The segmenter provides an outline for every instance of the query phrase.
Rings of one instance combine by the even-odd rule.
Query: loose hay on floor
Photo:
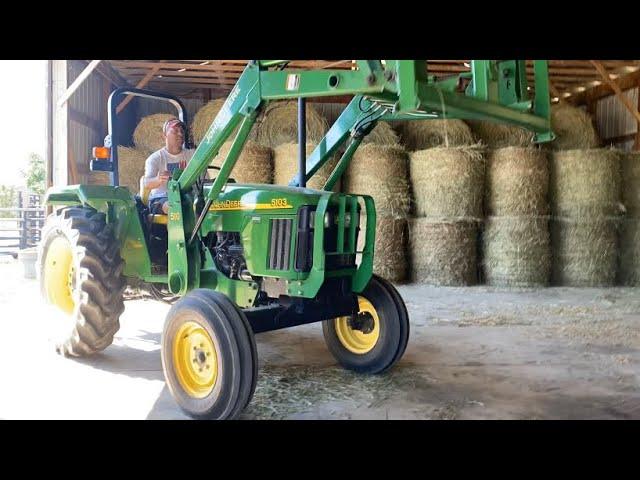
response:
[[[298,165],[299,147],[297,143],[288,143],[280,145],[274,149],[274,183],[280,185],[287,185],[299,171]],[[307,187],[313,189],[322,190],[331,173],[339,160],[335,157],[325,163],[320,169],[307,183]],[[306,148],[307,157],[311,154],[316,147],[316,144],[307,143]],[[340,182],[338,181],[334,187],[333,191],[339,191]]]
[[[482,217],[482,209],[485,165],[482,150],[475,146],[447,148],[434,148],[413,152],[410,156],[410,174],[415,206],[416,216],[422,216],[442,218],[473,218],[478,219]]]
[[[247,183],[268,184],[272,183],[274,167],[273,166],[272,151],[269,147],[265,147],[249,140],[245,144],[243,149],[230,175],[237,183]],[[231,149],[232,141],[223,144],[218,154],[212,162],[212,165],[220,167]],[[215,170],[208,173],[211,177],[215,176]]]
[[[285,101],[274,101],[267,106],[264,112],[260,116],[254,127],[256,131],[256,141],[261,144],[273,148],[285,143],[297,142],[298,136],[297,102]],[[308,142],[316,144],[320,142],[328,130],[328,126],[325,120],[316,110],[311,104],[306,104],[306,138]]]
[[[556,285],[579,287],[604,287],[614,285],[616,278],[618,247],[617,235],[618,221],[614,219],[587,219],[553,218],[551,222],[552,268],[552,282]]]
[[[477,234],[478,230],[476,222],[470,221],[437,221],[427,218],[414,218],[409,220],[409,241],[411,277],[414,281],[439,286],[457,286],[474,285],[477,281]]]
[[[533,141],[534,133],[523,128],[507,124],[486,121],[470,120],[467,123],[475,137],[486,146],[493,149],[500,148],[505,148],[510,146],[529,147],[533,145]]]
[[[579,108],[566,104],[553,105],[551,111],[551,126],[553,131],[556,135],[556,139],[550,143],[551,148],[558,150],[586,149],[597,148],[600,144],[600,140],[592,122],[590,115],[585,111]]]
[[[409,151],[414,151],[437,147],[452,147],[470,145],[475,143],[474,137],[467,124],[460,120],[454,119],[454,120],[432,119],[434,120],[415,120],[400,122],[398,124],[401,135],[402,142]]]
[[[486,160],[485,211],[486,215],[499,216],[544,215],[548,213],[549,166],[546,151],[537,148],[507,147],[488,151]]]
[[[520,287],[545,286],[549,283],[551,271],[551,256],[548,217],[522,217],[488,217],[485,222],[485,227],[483,233],[483,270],[486,283],[493,286]]]
[[[618,215],[625,210],[622,202],[620,164],[620,156],[615,150],[607,149],[591,149],[589,150],[569,150],[552,152],[550,166],[550,183],[549,192],[552,213],[556,216],[567,217],[605,217]]]
[[[620,159],[621,163],[622,193],[622,197],[625,208],[628,215],[634,217],[640,217],[640,153],[636,152],[630,153],[621,153]]]
[[[397,218],[407,218],[410,207],[410,194],[408,178],[408,160],[406,151],[400,146],[385,146],[373,144],[367,144],[357,149],[352,160],[343,177],[343,191],[350,193],[371,195],[374,199],[377,213],[381,216],[387,216]]]
[[[174,115],[161,113],[163,114],[155,114],[143,117],[135,128],[133,135],[133,139],[136,147],[142,150],[153,152],[165,146],[165,141],[163,138],[163,133],[162,128],[165,122],[169,119],[175,117]]]

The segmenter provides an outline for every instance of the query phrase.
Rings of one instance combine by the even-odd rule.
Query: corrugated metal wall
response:
[[[605,145],[612,145],[617,148],[629,151],[633,149],[634,139],[612,142],[606,140],[611,138],[637,133],[637,121],[616,95],[612,95],[598,101],[597,108],[596,123],[599,134]],[[638,88],[623,92],[633,105],[638,106]]]
[[[68,147],[68,162],[74,162],[76,169],[76,183],[87,183],[89,172],[89,164],[91,157],[91,149],[95,146],[102,145],[106,131],[103,118],[106,114],[106,106],[103,99],[105,84],[105,80],[96,73],[92,73],[81,85],[71,97],[68,102],[69,108],[86,116],[98,126],[102,126],[102,131],[98,130],[74,120],[72,115],[69,116]],[[70,85],[86,66],[85,62],[75,61],[68,61],[68,84]],[[73,182],[70,169],[70,183]]]

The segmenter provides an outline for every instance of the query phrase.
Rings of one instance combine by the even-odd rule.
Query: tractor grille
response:
[[[269,257],[269,269],[276,270],[289,270],[289,264],[291,240],[292,219],[271,219],[271,231]]]

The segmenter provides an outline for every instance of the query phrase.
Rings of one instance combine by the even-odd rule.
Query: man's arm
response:
[[[165,185],[170,177],[170,173],[166,171],[160,171],[158,164],[157,158],[153,153],[145,160],[145,172],[143,182],[146,189],[154,189]]]

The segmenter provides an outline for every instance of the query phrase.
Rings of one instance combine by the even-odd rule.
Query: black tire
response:
[[[112,344],[114,335],[120,328],[119,319],[124,309],[123,294],[126,282],[122,275],[123,263],[119,253],[119,245],[113,234],[113,226],[106,223],[105,215],[91,208],[77,207],[68,207],[51,214],[44,225],[38,250],[37,270],[42,296],[48,301],[47,287],[44,273],[50,246],[57,239],[66,239],[71,249],[74,286],[72,290],[74,305],[72,313],[74,327],[68,336],[55,346],[59,353],[68,356],[87,356],[103,350]]]
[[[365,353],[355,353],[349,350],[341,341],[336,330],[336,319],[328,320],[323,322],[323,333],[327,347],[337,361],[345,368],[359,373],[372,374],[382,373],[392,367],[403,355],[409,339],[409,319],[406,307],[399,294],[389,282],[379,276],[373,275],[368,285],[360,295],[373,305],[380,320],[379,330],[379,338],[373,347]]]
[[[253,333],[243,312],[227,297],[221,293],[206,289],[195,289],[172,306],[168,314],[163,331],[161,352],[163,369],[166,382],[173,397],[182,411],[193,418],[222,420],[236,418],[249,403],[254,393],[257,377],[257,352]],[[173,353],[174,343],[181,328],[186,322],[193,322],[204,329],[210,338],[215,348],[218,373],[210,391],[204,396],[199,398],[188,391],[180,381]]]

